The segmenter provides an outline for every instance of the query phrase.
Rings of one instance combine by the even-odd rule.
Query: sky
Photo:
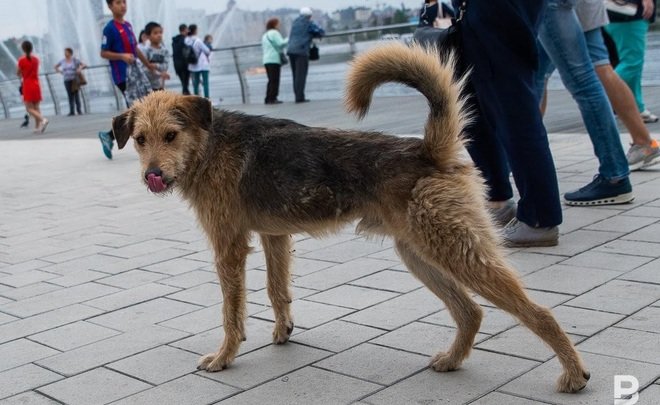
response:
[[[14,36],[31,35],[42,35],[47,29],[46,0],[0,0],[0,38],[2,39]],[[261,0],[257,1],[251,0],[237,0],[237,5],[240,9],[255,11],[280,8],[284,7],[297,8],[308,6],[328,12],[352,6],[363,6],[374,8],[385,5],[399,6],[403,4],[409,8],[419,7],[424,0],[315,0]],[[226,8],[227,0],[175,0],[177,7],[204,9],[208,13],[221,11]],[[128,7],[130,7],[130,0],[128,0]]]

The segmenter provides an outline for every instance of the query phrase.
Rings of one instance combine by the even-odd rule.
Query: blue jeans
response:
[[[627,177],[629,173],[628,163],[622,146],[612,109],[604,89],[596,74],[589,54],[585,37],[574,10],[575,0],[550,0],[539,30],[540,52],[540,65],[537,74],[536,86],[537,96],[542,97],[545,79],[552,63],[560,73],[562,81],[577,103],[599,162],[599,174],[609,180],[617,180]]]

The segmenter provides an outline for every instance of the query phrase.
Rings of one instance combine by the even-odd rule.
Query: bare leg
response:
[[[201,357],[197,368],[211,372],[223,370],[233,361],[237,354],[241,343],[245,338],[244,324],[246,316],[245,263],[249,249],[247,235],[240,235],[232,240],[222,240],[212,241],[216,254],[216,270],[218,274],[223,294],[223,326],[225,334],[224,340],[218,351]]]
[[[596,72],[605,89],[613,108],[630,133],[634,144],[643,145],[649,145],[652,140],[649,132],[640,115],[633,95],[630,89],[627,85],[616,73],[610,64],[595,66]]]
[[[273,342],[276,344],[282,344],[288,341],[293,329],[293,325],[290,307],[292,299],[291,293],[289,289],[290,279],[291,237],[288,235],[261,235],[262,244],[265,252],[267,267],[267,289],[270,300],[272,304],[275,317],[275,327],[273,333]]]
[[[457,326],[457,335],[448,352],[439,352],[431,359],[431,366],[437,371],[449,371],[457,369],[469,354],[480,326],[483,315],[481,307],[472,299],[463,286],[459,284],[440,270],[431,266],[425,262],[404,243],[397,240],[396,248],[403,261],[412,273],[421,281],[437,296],[444,302]]]

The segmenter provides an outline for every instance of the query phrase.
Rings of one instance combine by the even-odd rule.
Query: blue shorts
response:
[[[609,54],[605,45],[605,44],[600,27],[592,30],[584,32],[585,37],[588,50],[590,58],[594,67],[610,64]]]

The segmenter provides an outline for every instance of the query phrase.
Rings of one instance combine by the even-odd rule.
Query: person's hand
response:
[[[169,80],[170,78],[170,76],[168,72],[161,72],[161,78],[164,80]]]
[[[152,72],[158,72],[157,65],[153,63],[149,63],[147,66],[148,69]]]
[[[653,15],[654,5],[654,1],[652,0],[643,0],[642,3],[643,8],[642,17],[645,19],[650,20]]]
[[[135,57],[133,54],[129,53],[123,53],[122,55],[122,59],[125,63],[130,64],[136,63],[135,62]]]

